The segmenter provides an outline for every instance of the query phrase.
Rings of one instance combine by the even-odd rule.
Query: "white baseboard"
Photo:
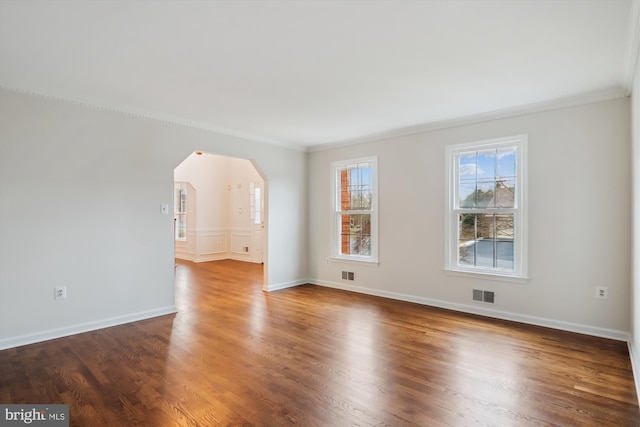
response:
[[[280,284],[269,285],[266,290],[269,292],[285,289],[294,287],[299,286],[305,284],[310,284],[313,282],[309,279],[301,279],[303,280],[298,280],[294,281],[279,283]]]
[[[248,256],[240,256],[226,253],[224,253],[203,255],[197,256],[192,256],[188,254],[180,253],[181,254],[176,253],[175,258],[196,263],[209,262],[215,261],[230,260],[234,260],[244,262],[248,262],[260,264],[263,262],[254,260]]]
[[[0,350],[2,350],[45,341],[100,329],[161,316],[176,313],[178,309],[174,306],[167,307],[141,312],[91,322],[83,323],[61,328],[53,329],[36,333],[23,335],[4,339],[0,339]]]
[[[179,252],[175,252],[174,255],[175,258],[187,261],[195,262],[196,257],[186,253]]]
[[[226,254],[214,254],[210,255],[203,255],[196,257],[191,260],[195,263],[209,262],[214,261],[218,261],[228,259],[228,255],[227,257]]]
[[[640,353],[637,352],[633,338],[628,341],[628,347],[632,366],[632,370],[634,377],[634,381],[636,388],[636,393],[638,400],[640,406]]]
[[[226,253],[195,256],[193,255],[182,253],[176,253],[175,258],[192,262],[197,263],[215,261],[224,260],[229,258]]]
[[[306,283],[338,289],[410,302],[441,308],[488,317],[512,321],[566,331],[578,333],[621,341],[628,342],[630,337],[628,332],[574,323],[498,310],[490,308],[458,303],[454,303],[445,301],[380,290],[325,281],[320,282],[315,280],[310,280]]]

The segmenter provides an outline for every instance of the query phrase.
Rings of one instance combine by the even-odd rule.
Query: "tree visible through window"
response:
[[[448,217],[449,224],[448,251],[448,268],[456,270],[490,272],[500,274],[522,276],[525,270],[524,257],[525,222],[524,217],[524,174],[525,136],[456,146],[448,148],[449,166],[449,189],[450,207]]]
[[[336,241],[335,246],[335,255],[339,257],[373,261],[377,259],[377,250],[376,233],[377,229],[376,170],[376,158],[371,158],[333,163],[335,182],[335,210],[336,216],[334,220]]]
[[[513,270],[514,252],[513,213],[496,213],[503,208],[514,208],[516,159],[516,148],[505,148],[463,152],[458,155],[459,197],[459,207],[465,209],[482,210],[484,213],[459,213],[459,263],[464,265]]]

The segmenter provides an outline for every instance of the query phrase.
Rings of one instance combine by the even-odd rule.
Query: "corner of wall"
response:
[[[628,347],[632,368],[636,390],[636,397],[640,406],[640,355],[637,350],[637,348],[631,335],[630,339],[628,341]]]
[[[637,346],[640,341],[640,95],[635,93],[634,89],[640,88],[640,72],[638,50],[640,42],[638,21],[640,16],[640,2],[634,1],[633,23],[636,29],[631,33],[635,36],[630,47],[629,69],[632,76],[630,89],[631,97],[631,154],[632,187],[631,191],[632,207],[632,215],[631,232],[632,236],[631,257],[631,280],[630,287],[631,331],[628,343],[630,357],[635,381],[637,397],[640,404],[640,354]]]

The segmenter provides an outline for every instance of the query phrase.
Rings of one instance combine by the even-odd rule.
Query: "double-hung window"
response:
[[[526,262],[526,170],[526,135],[451,146],[447,147],[447,189],[448,199],[446,217],[446,269],[465,273],[479,273],[518,278],[526,278],[527,273]]]
[[[377,263],[378,257],[377,230],[377,157],[370,157],[332,163],[333,191],[332,246],[332,257],[336,258]]]

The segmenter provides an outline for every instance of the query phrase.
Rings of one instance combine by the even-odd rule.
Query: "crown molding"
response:
[[[530,104],[491,111],[483,113],[439,121],[387,131],[351,139],[312,146],[307,149],[308,152],[317,152],[387,139],[400,137],[440,130],[471,125],[484,122],[548,111],[568,108],[583,105],[628,97],[630,93],[624,88],[614,88],[605,90]]]
[[[248,133],[213,126],[207,123],[190,120],[180,117],[155,111],[147,110],[129,106],[117,105],[93,99],[84,99],[66,96],[58,94],[39,92],[31,90],[16,88],[0,85],[0,90],[17,93],[29,96],[46,99],[83,106],[89,108],[127,115],[143,119],[152,120],[174,125],[182,126],[198,130],[214,133],[220,136],[241,140],[271,145],[292,150],[305,152],[307,147],[299,144],[268,139]]]
[[[625,57],[623,81],[628,95],[631,94],[633,87],[634,76],[637,65],[640,52],[640,0],[631,0],[631,8],[629,16],[627,47],[627,51]]]
[[[350,139],[307,146],[299,144],[272,140],[255,135],[221,128],[205,123],[188,120],[179,117],[132,107],[118,106],[93,100],[75,98],[49,93],[44,93],[0,85],[0,90],[10,92],[84,106],[84,107],[128,115],[134,117],[187,127],[198,130],[214,133],[228,138],[271,145],[283,148],[307,153],[323,151],[387,139],[452,128],[460,127],[489,121],[566,108],[627,97],[631,92],[626,88],[615,88],[521,106],[502,109],[482,113],[391,130]],[[634,0],[634,8],[640,5],[640,0]],[[635,49],[637,60],[638,48]],[[635,41],[640,41],[640,36]],[[633,66],[631,73],[635,70]],[[640,11],[640,7],[635,10]]]

